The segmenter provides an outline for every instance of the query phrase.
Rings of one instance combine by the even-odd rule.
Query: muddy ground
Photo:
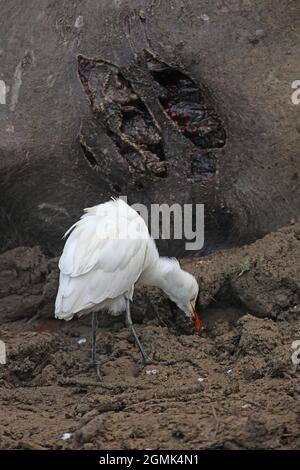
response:
[[[90,334],[89,317],[67,323],[53,319],[53,300],[57,285],[56,260],[45,257],[39,248],[18,248],[0,255],[0,308],[1,322],[0,339],[6,342],[8,364],[0,366],[0,449],[58,449],[62,448],[89,449],[252,449],[256,448],[295,449],[300,447],[300,366],[294,365],[291,359],[293,342],[300,339],[300,223],[293,224],[244,248],[214,254],[206,258],[185,260],[184,264],[197,274],[201,288],[201,312],[206,330],[200,335],[195,334],[179,312],[158,291],[137,289],[133,313],[139,335],[146,349],[156,362],[145,367],[138,363],[139,354],[121,316],[113,318],[102,315],[98,333],[98,372],[90,366]],[[61,439],[65,433],[72,434],[68,440]]]

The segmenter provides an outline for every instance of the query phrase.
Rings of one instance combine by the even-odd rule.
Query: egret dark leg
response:
[[[97,317],[97,313],[93,312],[92,315],[92,364],[95,365],[97,364],[96,359],[96,343],[97,325],[98,324]]]
[[[134,337],[136,343],[141,353],[143,361],[145,364],[150,363],[152,362],[150,358],[146,353],[138,337],[134,327],[133,324],[130,311],[130,302],[128,298],[125,298],[126,302],[126,323],[128,327],[129,327]]]

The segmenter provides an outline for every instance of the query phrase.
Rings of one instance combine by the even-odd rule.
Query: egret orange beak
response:
[[[202,323],[199,316],[194,307],[192,307],[192,317],[195,327],[196,330],[199,334],[203,329]]]

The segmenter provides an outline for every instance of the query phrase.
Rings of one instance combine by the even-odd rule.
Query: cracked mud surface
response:
[[[202,315],[205,331],[201,336],[194,334],[178,312],[170,310],[169,303],[157,292],[137,290],[133,314],[138,333],[148,353],[155,357],[157,363],[143,367],[138,363],[139,355],[122,317],[101,318],[97,339],[99,367],[98,374],[90,365],[90,318],[65,323],[51,318],[51,287],[55,293],[56,281],[55,260],[46,260],[37,248],[18,249],[2,254],[0,260],[1,326],[0,333],[7,346],[7,365],[0,365],[0,448],[23,449],[32,448],[119,449],[251,449],[256,448],[295,449],[300,447],[299,367],[291,363],[292,343],[300,337],[299,304],[299,226],[295,224],[241,249],[218,253],[202,259],[184,261],[193,265],[202,286]],[[62,440],[63,433],[71,433],[71,439]],[[23,318],[20,298],[25,299]],[[19,272],[14,282],[13,271]],[[5,317],[5,303],[9,306]],[[16,291],[14,295],[4,289]]]

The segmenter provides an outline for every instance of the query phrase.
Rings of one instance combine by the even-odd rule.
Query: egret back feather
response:
[[[116,314],[116,309],[122,309],[123,305],[121,298],[126,294],[130,294],[133,287],[143,271],[159,256],[154,242],[150,237],[146,224],[137,212],[120,199],[118,199],[86,209],[85,213],[78,222],[71,227],[59,264],[60,272],[60,283],[56,301],[55,314],[57,318],[71,319],[75,313],[96,309],[107,308]]]

